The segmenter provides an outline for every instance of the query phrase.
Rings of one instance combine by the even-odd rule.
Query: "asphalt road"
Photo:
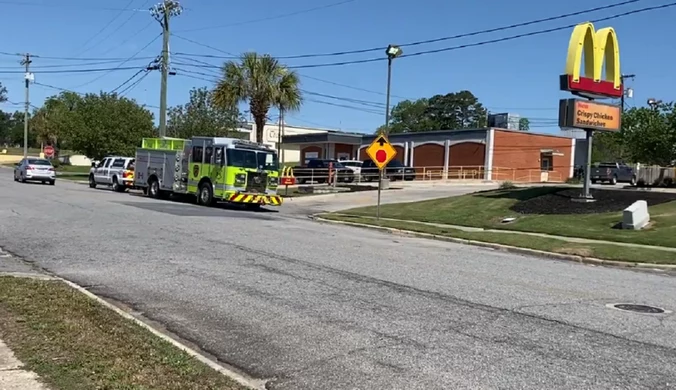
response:
[[[254,377],[269,379],[269,389],[666,389],[676,387],[676,320],[673,314],[650,315],[625,312],[606,307],[609,303],[628,302],[654,305],[676,310],[676,278],[668,275],[590,266],[503,253],[469,246],[394,236],[371,231],[316,223],[297,217],[305,210],[299,201],[280,212],[252,212],[206,208],[96,190],[61,181],[55,187],[13,183],[10,171],[0,169],[0,246],[38,266],[88,287],[92,292],[121,300],[228,363],[241,368]],[[22,270],[28,267],[0,254],[0,270]]]

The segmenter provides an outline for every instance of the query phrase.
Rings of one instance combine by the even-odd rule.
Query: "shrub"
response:
[[[568,178],[566,181],[567,184],[580,184],[582,181],[580,177],[570,177],[572,178]]]
[[[508,189],[512,189],[517,188],[511,181],[503,181],[499,186],[499,188],[504,190]]]
[[[662,185],[666,187],[670,187],[673,186],[674,182],[674,179],[671,177],[665,177],[662,182]]]

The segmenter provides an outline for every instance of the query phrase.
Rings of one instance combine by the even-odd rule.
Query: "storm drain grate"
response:
[[[640,313],[645,314],[662,314],[666,312],[664,309],[656,307],[646,305],[632,304],[613,304],[612,307],[620,310]]]

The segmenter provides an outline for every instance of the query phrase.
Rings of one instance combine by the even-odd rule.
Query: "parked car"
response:
[[[134,187],[134,170],[135,158],[131,157],[115,156],[105,158],[99,162],[93,162],[90,171],[88,180],[90,188],[95,188],[99,185],[103,185],[110,186],[113,191],[119,192],[123,192]]]
[[[628,183],[631,185],[636,185],[636,176],[632,167],[622,163],[601,163],[596,166],[592,166],[590,174],[591,183],[594,184],[597,182],[606,182],[614,185],[618,183]]]
[[[352,170],[355,176],[355,178],[360,178],[361,176],[361,168],[363,164],[363,162],[359,160],[340,160],[339,162],[346,167]]]
[[[14,181],[19,181],[23,183],[30,181],[39,181],[43,184],[48,183],[55,186],[56,176],[55,170],[50,161],[46,159],[34,158],[29,157],[21,160],[14,168]]]
[[[310,159],[306,167],[298,166],[293,168],[294,175],[297,179],[298,183],[302,184],[314,181],[318,183],[324,183],[328,182],[330,165],[332,164],[333,169],[336,175],[338,182],[351,183],[355,180],[355,175],[351,169],[343,165],[338,160],[324,159]]]
[[[403,163],[397,160],[391,160],[384,169],[384,177],[393,181],[398,180],[402,180],[410,181],[414,180],[416,176],[415,169],[410,167],[406,167]],[[377,181],[379,176],[379,170],[375,163],[369,159],[364,161],[361,169],[362,179],[366,181]]]

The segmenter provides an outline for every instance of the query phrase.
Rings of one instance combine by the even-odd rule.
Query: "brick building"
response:
[[[388,138],[397,151],[396,159],[408,166],[415,167],[419,179],[464,179],[509,180],[523,182],[563,181],[572,176],[575,157],[575,139],[562,136],[493,128],[480,129],[435,131],[431,132],[393,134]],[[365,135],[335,132],[327,132],[284,137],[283,143],[296,145],[300,151],[301,165],[311,158],[352,159],[367,160],[365,149],[374,140],[374,135]]]

